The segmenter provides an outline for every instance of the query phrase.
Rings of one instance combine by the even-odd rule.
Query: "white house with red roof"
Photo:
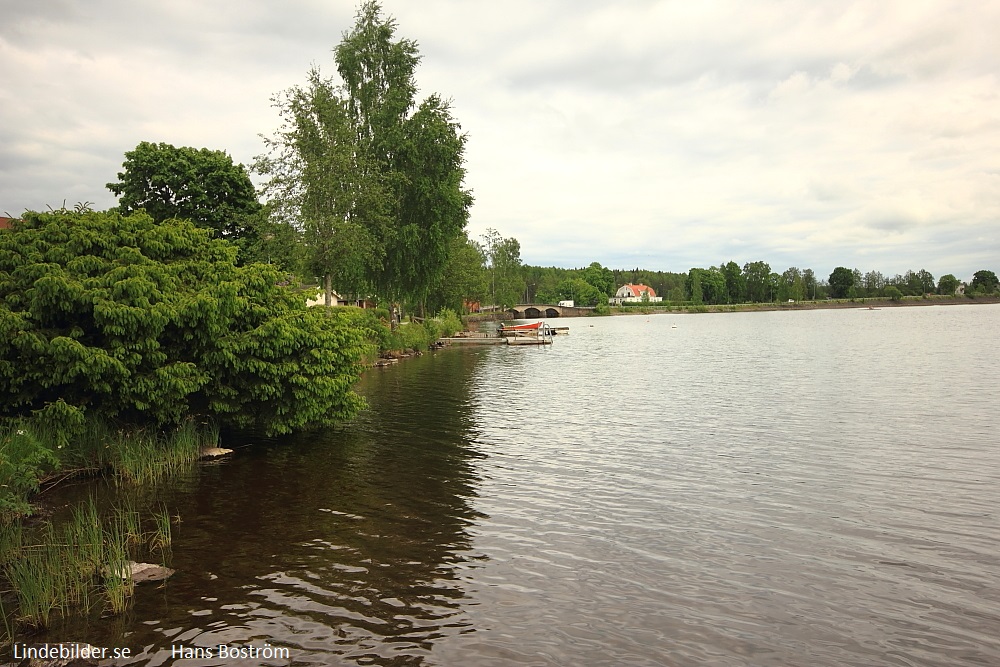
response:
[[[615,295],[608,300],[611,305],[619,305],[623,303],[657,302],[662,301],[662,297],[656,295],[655,290],[648,286],[641,284],[625,284],[618,289]]]

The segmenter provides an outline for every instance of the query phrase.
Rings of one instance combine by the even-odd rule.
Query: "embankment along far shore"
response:
[[[655,306],[656,305],[611,308],[611,312],[601,315],[594,313],[589,316],[616,316],[691,313],[717,313],[773,311],[799,311],[823,309],[846,309],[891,308],[919,306],[994,304],[1000,303],[1000,296],[977,296],[973,298],[962,296],[951,297],[931,296],[927,298],[921,297],[905,297],[897,301],[881,298],[837,299],[775,303],[716,304]],[[469,325],[487,321],[503,321],[514,319],[510,312],[473,313],[462,317]]]
[[[799,311],[823,309],[848,309],[893,308],[919,306],[930,306],[992,304],[1000,304],[1000,297],[992,296],[977,296],[976,298],[958,297],[929,298],[915,297],[906,298],[896,301],[888,299],[871,298],[844,300],[801,301],[785,303],[726,304],[692,306],[679,306],[672,308],[637,308],[635,312],[621,311],[611,313],[617,315],[669,313],[744,312],[769,311]]]

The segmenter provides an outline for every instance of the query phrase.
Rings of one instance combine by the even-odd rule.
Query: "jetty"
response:
[[[441,342],[446,344],[469,345],[551,345],[553,336],[568,333],[570,327],[551,327],[541,321],[529,324],[501,326],[494,332],[460,332],[449,338],[442,338]]]
[[[454,336],[447,338],[441,338],[440,341],[448,345],[552,345],[551,337],[537,336],[502,336],[496,333],[474,332],[460,332]]]

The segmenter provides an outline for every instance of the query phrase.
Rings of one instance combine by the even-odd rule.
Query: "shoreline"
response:
[[[766,303],[708,304],[659,308],[651,307],[638,307],[613,310],[611,315],[654,315],[658,313],[730,313],[764,311],[780,311],[822,310],[884,308],[907,308],[915,306],[946,306],[1000,304],[1000,297],[992,296],[981,296],[976,298],[960,297],[906,297],[898,301],[881,298],[847,299],[836,299],[820,301],[797,301],[793,303]]]
[[[789,303],[700,304],[670,305],[663,306],[647,305],[624,307],[612,307],[608,313],[598,313],[592,312],[584,317],[609,317],[639,315],[672,314],[686,314],[779,311],[807,311],[811,310],[887,308],[935,306],[1000,304],[1000,296],[985,295],[972,298],[964,296],[934,296],[928,297],[904,297],[896,302],[885,298],[864,298],[812,301],[801,301]],[[521,319],[512,317],[508,310],[501,313],[474,313],[462,316],[468,330],[475,330],[479,323],[491,321],[503,321]],[[559,319],[557,318],[532,318],[536,319]]]
[[[691,314],[773,311],[801,311],[835,309],[854,309],[938,306],[1000,304],[1000,296],[980,296],[975,298],[961,297],[907,297],[898,301],[881,298],[873,298],[814,301],[787,303],[710,304],[669,307],[631,307],[627,309],[613,309],[610,316],[625,316],[638,314],[647,315],[666,313],[674,314],[693,313]]]

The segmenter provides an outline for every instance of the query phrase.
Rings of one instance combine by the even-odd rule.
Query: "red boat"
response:
[[[518,325],[509,325],[505,326],[501,324],[498,328],[498,334],[502,337],[509,338],[522,338],[526,337],[535,338],[541,338],[553,336],[555,331],[544,322],[540,321],[531,323]]]

